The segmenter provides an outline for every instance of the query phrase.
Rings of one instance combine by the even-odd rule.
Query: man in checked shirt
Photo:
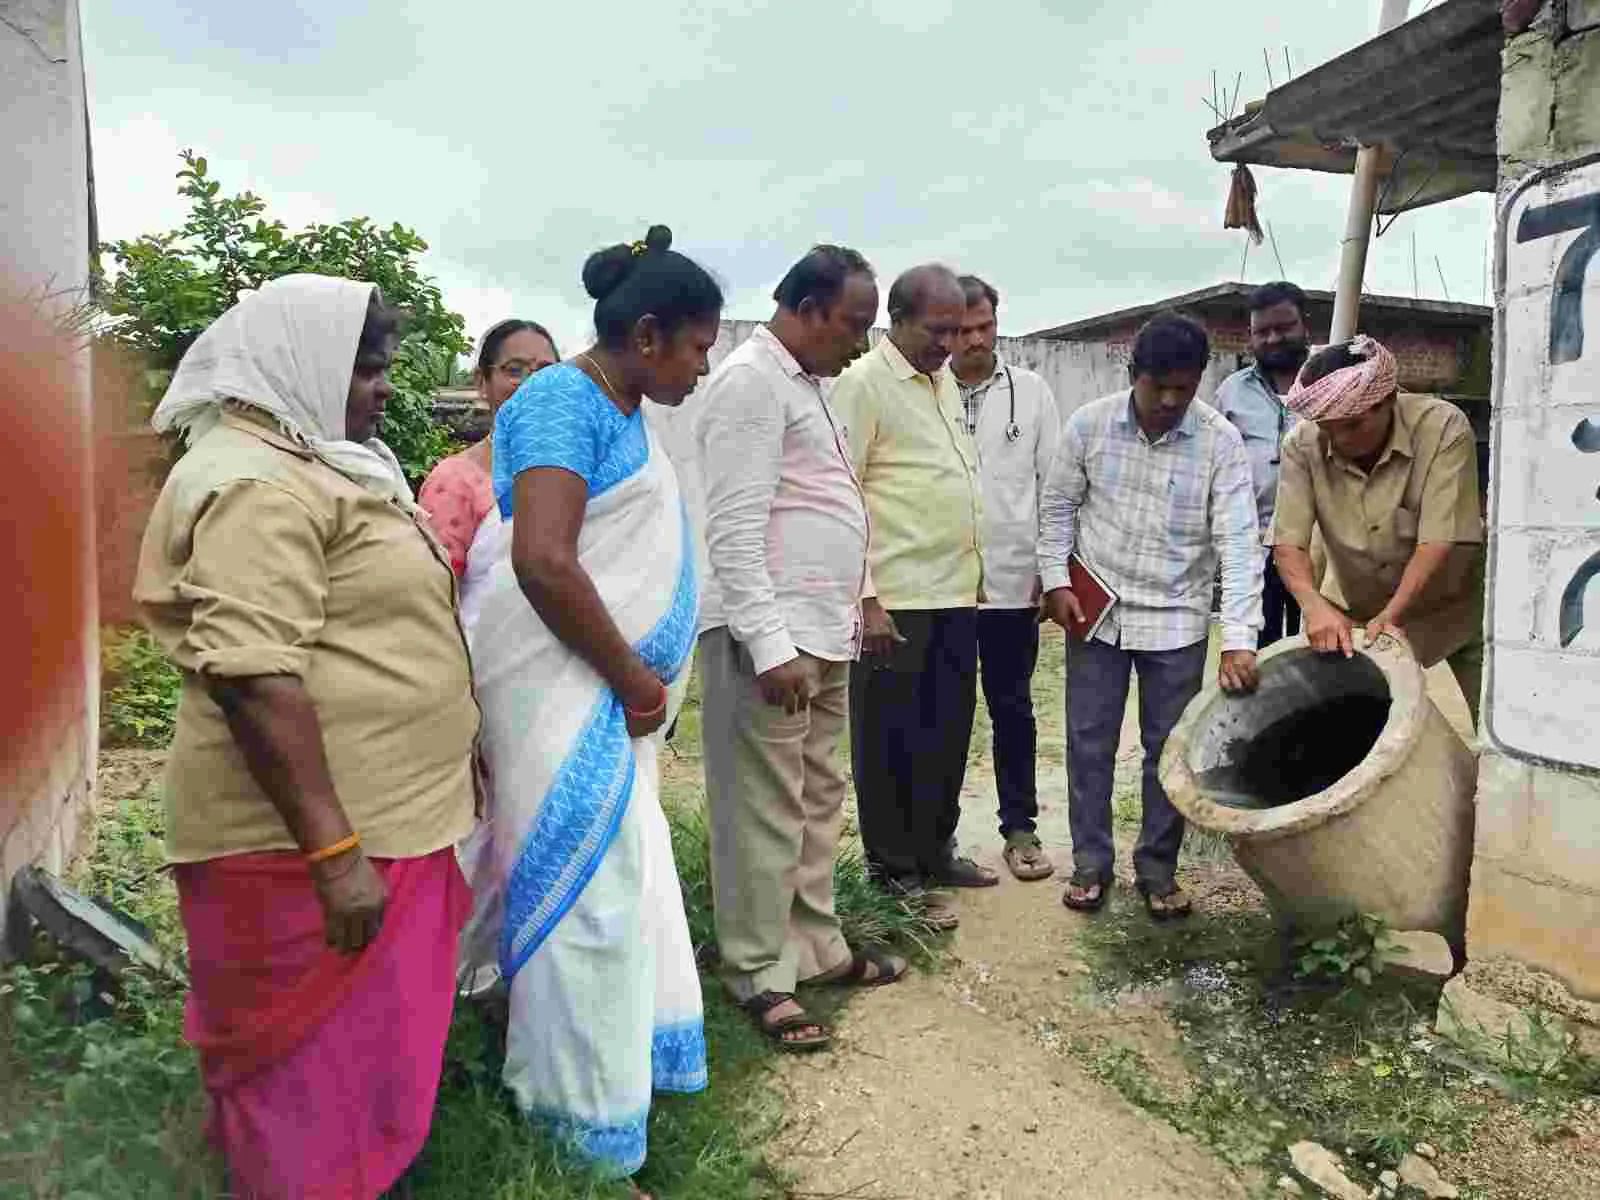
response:
[[[1174,877],[1185,826],[1158,780],[1157,769],[1167,736],[1202,684],[1215,568],[1221,562],[1222,656],[1218,682],[1229,692],[1255,688],[1263,567],[1250,466],[1239,433],[1214,409],[1193,399],[1209,357],[1208,339],[1199,324],[1168,313],[1151,320],[1136,335],[1129,371],[1132,387],[1088,404],[1068,417],[1041,497],[1039,559],[1046,615],[1064,626],[1083,615],[1079,601],[1068,585],[1068,558],[1075,553],[1119,596],[1102,626],[1088,642],[1069,638],[1067,659],[1069,811],[1075,868],[1063,901],[1069,908],[1091,912],[1102,907],[1113,877],[1112,792],[1114,768],[1132,670],[1138,672],[1140,733],[1143,748],[1142,829],[1133,854],[1136,881],[1152,918],[1188,916],[1191,904]]]

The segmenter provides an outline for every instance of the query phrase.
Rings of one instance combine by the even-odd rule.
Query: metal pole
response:
[[[1329,338],[1331,343],[1349,340],[1356,332],[1362,286],[1382,161],[1382,148],[1362,146],[1358,151],[1348,210]],[[1407,17],[1410,0],[1382,0],[1378,31],[1380,35],[1402,23]]]

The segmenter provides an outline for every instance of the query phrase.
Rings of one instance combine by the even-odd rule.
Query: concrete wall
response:
[[[1467,984],[1494,992],[1485,964],[1507,963],[1553,978],[1580,999],[1600,1000],[1600,747],[1594,723],[1600,712],[1600,582],[1583,602],[1582,565],[1600,561],[1600,459],[1587,455],[1586,422],[1600,417],[1600,263],[1576,268],[1566,253],[1600,214],[1600,66],[1600,4],[1546,4],[1532,28],[1509,39],[1505,50],[1499,136],[1501,167],[1493,430],[1496,468],[1491,484],[1489,659],[1485,714],[1487,741],[1480,765],[1476,842],[1469,903]],[[1582,628],[1575,631],[1571,604],[1563,629],[1563,594],[1575,591]],[[1572,294],[1558,302],[1564,260]]]
[[[91,230],[87,125],[77,0],[0,0],[0,143],[7,145],[12,168],[0,173],[0,260],[10,276],[5,284],[62,317],[86,296]],[[16,870],[36,858],[57,870],[70,854],[80,818],[91,796],[97,748],[98,656],[92,582],[87,607],[87,648],[80,686],[37,721],[20,765],[0,780],[0,902]],[[89,366],[87,353],[80,354],[73,411],[60,413],[60,425],[80,435],[84,509],[93,504],[90,446]],[[86,580],[94,580],[93,538],[85,537],[82,551]]]

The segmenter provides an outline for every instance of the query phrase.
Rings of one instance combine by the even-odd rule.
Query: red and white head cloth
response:
[[[1398,379],[1397,364],[1393,354],[1377,341],[1366,335],[1357,335],[1349,344],[1350,354],[1362,361],[1334,371],[1307,385],[1298,377],[1285,398],[1286,405],[1304,420],[1321,421],[1358,416],[1377,406],[1396,392]]]

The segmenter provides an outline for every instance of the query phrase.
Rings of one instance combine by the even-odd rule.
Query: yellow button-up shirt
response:
[[[464,638],[455,613],[453,574],[443,550],[416,518],[349,480],[248,411],[230,411],[182,457],[168,478],[147,526],[134,592],[151,633],[185,676],[165,782],[168,856],[179,863],[248,852],[297,849],[280,815],[251,776],[203,677],[297,676],[315,705],[335,792],[369,856],[387,858],[417,857],[449,846],[470,832],[474,818],[473,748],[479,723]]]
[[[979,537],[982,521],[977,449],[966,428],[960,391],[948,364],[930,377],[915,369],[887,336],[841,375],[829,398],[845,429],[853,465],[865,495],[871,520],[870,573],[866,592],[889,610],[935,610],[977,606],[982,583],[982,564]]]
[[[1387,605],[1419,543],[1452,543],[1458,549],[1399,622],[1424,665],[1431,665],[1482,636],[1484,593],[1484,525],[1478,489],[1476,446],[1469,421],[1458,407],[1434,395],[1400,394],[1389,440],[1369,474],[1336,454],[1316,422],[1302,421],[1284,441],[1270,544],[1309,548],[1314,522],[1322,530],[1332,582],[1356,621],[1371,620]]]

